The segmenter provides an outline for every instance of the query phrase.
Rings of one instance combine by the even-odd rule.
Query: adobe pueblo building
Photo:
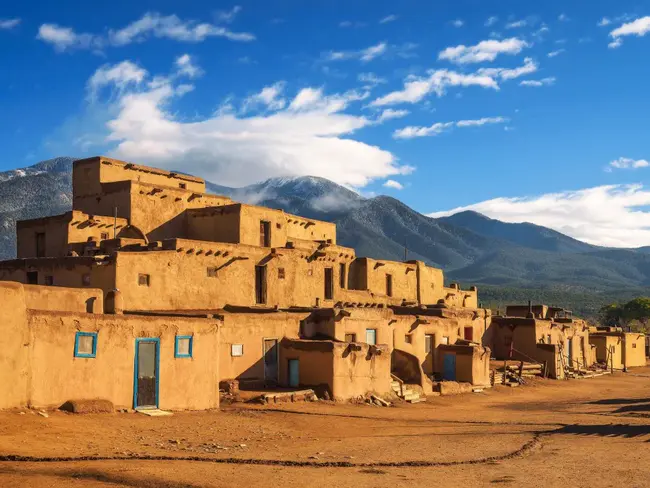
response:
[[[238,383],[243,388],[279,387],[296,388],[309,387],[334,400],[349,400],[371,393],[381,396],[396,393],[411,400],[438,390],[441,379],[490,386],[490,350],[483,334],[491,327],[500,332],[503,322],[493,323],[490,311],[479,308],[476,288],[462,291],[458,285],[444,286],[443,272],[418,261],[396,262],[357,257],[353,249],[337,245],[335,225],[206,193],[204,179],[101,157],[76,161],[73,170],[73,210],[62,215],[17,222],[17,259],[0,262],[0,290],[5,304],[0,322],[2,347],[0,351],[0,408],[24,405],[57,406],[71,399],[108,399],[121,408],[207,409],[219,406],[219,385]]]

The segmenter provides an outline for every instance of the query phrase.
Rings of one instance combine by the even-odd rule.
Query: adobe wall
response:
[[[128,181],[109,183],[103,184],[95,183],[88,185],[80,185],[87,190],[78,192],[74,185],[74,172],[73,174],[73,209],[91,215],[96,215],[108,217],[115,216],[116,211],[118,218],[130,219],[131,213],[131,194],[132,182]],[[75,172],[76,165],[72,168]]]
[[[334,343],[330,341],[288,340],[283,340],[281,344],[279,362],[280,385],[285,386],[289,385],[288,371],[289,367],[289,360],[295,359],[299,360],[299,388],[315,388],[325,386],[333,400],[345,400],[346,398],[336,397],[334,365]]]
[[[278,339],[278,347],[284,337],[298,339],[300,328],[300,322],[307,317],[308,313],[273,312],[269,313],[227,313],[223,314],[223,324],[219,331],[220,339],[220,353],[219,357],[220,369],[220,380],[233,379],[239,379],[243,385],[247,382],[253,384],[262,382],[264,378],[264,339]],[[232,356],[232,344],[241,344],[243,348],[243,356]]]
[[[280,368],[283,384],[288,385],[288,363],[290,359],[299,359],[299,380],[301,386],[314,387],[326,384],[333,399],[339,401],[344,401],[364,396],[368,393],[374,393],[378,395],[386,395],[391,393],[391,379],[390,374],[391,360],[389,351],[387,347],[373,347],[366,344],[350,344],[331,341],[312,341],[306,340],[292,341],[283,341]]]
[[[94,157],[76,161],[73,167],[73,190],[75,195],[92,194],[99,193],[97,183],[106,183],[127,180],[178,188],[184,185],[187,190],[201,193],[205,192],[205,182],[201,178],[139,165],[104,157]]]
[[[252,306],[256,304],[255,287],[255,265],[266,265],[267,285],[266,306],[285,308],[291,306],[312,307],[318,302],[321,307],[332,307],[339,299],[339,253],[326,251],[316,257],[302,250],[280,249],[274,253],[268,248],[201,241],[175,240],[164,244],[164,249],[172,248],[176,249],[151,252],[118,252],[116,257],[117,267],[117,288],[123,292],[127,310],[183,310],[220,308],[226,305]],[[325,300],[325,268],[332,268],[333,278],[333,299]],[[150,286],[139,286],[138,274],[149,274]]]
[[[133,408],[135,339],[145,337],[160,338],[159,407],[163,409],[202,409],[217,408],[219,404],[218,381],[218,324],[216,320],[178,318],[88,314],[45,311],[28,311],[28,320],[30,335],[31,376],[30,403],[36,407],[58,407],[67,400],[100,398],[111,400],[117,408]],[[98,332],[96,358],[73,357],[76,331]],[[193,335],[193,358],[174,358],[175,335]]]
[[[637,333],[625,333],[625,362],[627,367],[637,367],[646,365],[645,348],[645,335]]]
[[[2,302],[0,309],[0,409],[9,408],[26,405],[29,397],[29,387],[31,374],[29,357],[30,339],[29,330],[27,326],[27,316],[24,289],[21,284],[8,282],[0,282],[0,298]]]
[[[583,321],[567,319],[561,321],[557,321],[511,317],[494,317],[490,328],[493,356],[497,359],[509,359],[509,343],[512,339],[514,350],[513,359],[528,361],[532,358],[542,363],[538,344],[547,344],[562,346],[562,352],[565,357],[569,358],[568,341],[572,340],[571,360],[574,367],[578,365],[582,368],[591,365],[594,361],[588,328]]]
[[[47,276],[53,277],[54,285],[72,288],[99,288],[106,292],[115,288],[115,270],[114,263],[110,260],[103,260],[90,257],[58,257],[60,258],[20,259],[0,262],[0,280],[27,283],[27,271],[38,271],[38,285],[45,285]],[[83,280],[87,278],[91,281],[87,285]]]
[[[24,285],[25,304],[27,309],[102,314],[104,298],[102,289],[86,288],[49,287],[32,285]]]
[[[336,225],[330,222],[320,221],[312,219],[308,219],[294,215],[285,213],[286,227],[286,235],[288,240],[297,239],[315,241],[329,241],[333,244],[336,244]]]
[[[448,346],[440,345],[440,357],[449,354],[455,355],[456,375],[456,381],[461,382],[469,383],[475,386],[491,386],[490,371],[490,349],[480,346],[474,346],[454,345]]]
[[[91,239],[99,243],[102,239],[113,239],[114,227],[118,234],[128,223],[126,219],[118,218],[116,223],[114,217],[92,216],[80,211],[72,211],[61,215],[17,222],[17,258],[31,258],[36,257],[36,233],[45,233],[45,257],[63,257],[68,255],[70,250],[74,250],[81,254],[84,245]]]
[[[130,223],[136,226],[145,233],[150,241],[187,236],[187,228],[185,210],[209,207],[216,207],[233,203],[228,197],[193,192],[189,190],[159,186],[147,183],[139,183],[133,182],[131,186],[130,203]]]
[[[387,275],[392,275],[392,297],[401,300],[405,300],[409,302],[417,302],[418,294],[418,288],[416,266],[415,264],[404,263],[389,261],[379,261],[369,258],[357,258],[351,270],[351,274],[354,274],[351,287],[352,289],[368,290],[377,295],[387,296]]]
[[[646,365],[645,348],[645,334],[620,332],[608,333],[600,333],[596,332],[589,335],[589,341],[594,346],[596,360],[603,363],[607,361],[607,368],[612,367],[611,357],[613,360],[613,367],[616,369],[622,369],[625,367],[637,367]],[[611,347],[613,350],[613,356],[609,356],[609,351]]]
[[[210,207],[203,209],[191,209],[187,211],[187,238],[193,240],[198,240],[229,243],[240,243],[240,227],[241,215],[239,205],[224,205],[217,207]]]
[[[441,269],[430,267],[419,261],[412,261],[417,267],[419,290],[419,303],[432,305],[438,303],[439,299],[444,298],[444,279],[443,272]]]
[[[68,251],[68,228],[71,217],[71,212],[51,217],[28,220],[17,221],[16,228],[17,258],[28,258],[37,256],[36,241],[36,233],[45,233],[45,256],[65,256]]]

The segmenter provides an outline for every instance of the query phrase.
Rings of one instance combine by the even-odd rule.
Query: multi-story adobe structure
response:
[[[429,393],[440,378],[488,386],[490,349],[480,343],[490,323],[490,312],[478,307],[477,290],[444,285],[443,272],[418,261],[397,262],[356,257],[354,250],[337,244],[335,224],[288,214],[282,211],[234,202],[226,197],[207,194],[203,179],[101,157],[75,161],[73,172],[73,210],[62,215],[17,223],[17,259],[0,262],[0,279],[24,284],[2,284],[0,291],[14,299],[16,312],[8,315],[2,327],[22,331],[14,340],[17,349],[2,348],[0,362],[12,366],[2,370],[7,380],[16,375],[12,394],[0,406],[24,403],[50,405],[76,398],[107,398],[119,406],[159,406],[163,408],[208,408],[218,406],[218,382],[232,379],[251,384],[318,387],[341,401],[370,392],[390,394],[392,375]]]

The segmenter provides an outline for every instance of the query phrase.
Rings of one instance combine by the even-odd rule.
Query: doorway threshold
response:
[[[155,417],[164,416],[171,416],[174,414],[170,411],[166,411],[155,408],[137,408],[135,412],[140,413],[149,416]]]

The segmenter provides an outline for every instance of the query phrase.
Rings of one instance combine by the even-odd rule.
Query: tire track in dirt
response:
[[[345,461],[319,462],[309,461],[292,461],[252,458],[210,458],[198,456],[157,456],[153,455],[131,456],[90,456],[68,457],[45,457],[14,455],[0,455],[0,462],[17,463],[62,463],[92,461],[174,461],[199,462],[220,464],[251,465],[290,467],[329,468],[367,468],[392,467],[396,468],[405,467],[443,467],[467,465],[486,464],[509,460],[522,457],[542,447],[542,436],[550,433],[535,433],[532,438],[515,451],[502,455],[479,458],[470,460],[448,461],[407,461],[393,462],[389,461],[381,462],[356,463]]]

